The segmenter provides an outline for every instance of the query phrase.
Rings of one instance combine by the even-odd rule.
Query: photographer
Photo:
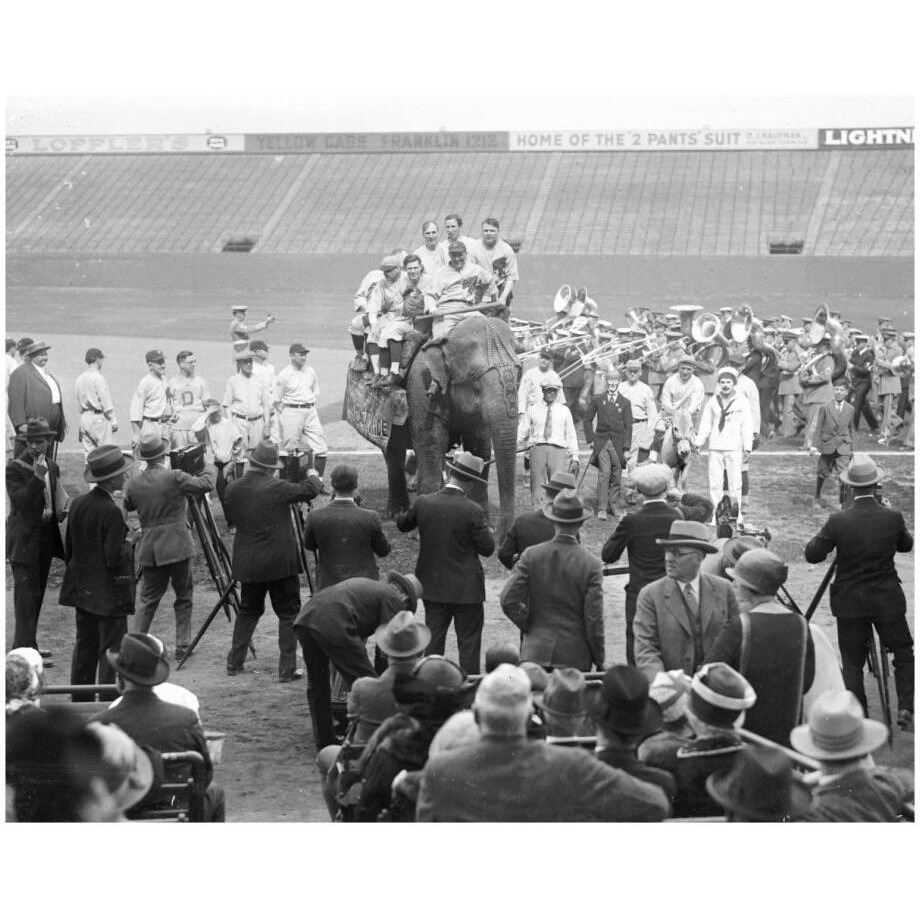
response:
[[[179,469],[166,469],[164,465],[170,441],[154,433],[142,437],[139,446],[139,459],[147,464],[146,469],[128,481],[124,491],[124,506],[127,511],[137,510],[142,530],[138,562],[142,567],[140,603],[133,626],[133,632],[148,632],[161,599],[170,581],[175,594],[176,634],[176,657],[185,657],[190,643],[193,585],[191,563],[194,549],[188,518],[187,497],[207,494],[215,487],[216,469],[208,463],[197,476]]]

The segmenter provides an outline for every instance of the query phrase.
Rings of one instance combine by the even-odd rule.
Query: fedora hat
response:
[[[764,548],[755,548],[743,553],[734,566],[727,569],[726,574],[730,579],[760,594],[774,595],[785,582],[788,576],[788,567],[778,555]]]
[[[662,716],[659,706],[649,698],[649,680],[638,668],[628,665],[615,665],[606,671],[592,710],[592,714],[596,722],[622,735],[643,737],[653,733],[661,726]]]
[[[548,496],[553,496],[566,489],[575,489],[576,485],[575,476],[567,472],[559,471],[555,471],[550,477],[547,483],[543,484],[541,487]]]
[[[730,768],[708,775],[705,786],[712,798],[725,809],[746,818],[764,821],[781,821],[799,816],[810,809],[811,793],[803,781],[793,775],[790,758],[780,750],[745,747],[735,757]]]
[[[268,439],[262,439],[248,454],[248,458],[251,464],[262,468],[271,469],[283,469],[283,464],[279,458],[279,450],[278,445]]]
[[[840,480],[846,484],[855,487],[874,485],[879,482],[882,476],[878,466],[867,453],[855,453],[852,457],[847,470],[839,476]]]
[[[386,573],[385,578],[385,582],[396,587],[408,596],[409,604],[408,610],[414,613],[417,607],[418,601],[421,597],[423,592],[423,586],[417,577],[412,574],[403,574],[394,570]]]
[[[856,696],[849,690],[823,692],[812,704],[807,724],[796,727],[791,731],[790,742],[794,749],[819,761],[829,761],[855,759],[870,753],[884,744],[888,736],[888,730],[884,724],[864,717],[862,708]]]
[[[446,461],[447,468],[452,472],[468,480],[484,483],[488,481],[483,475],[485,463],[482,459],[467,451],[460,451]]]
[[[48,351],[51,346],[40,340],[29,343],[20,353],[24,357],[32,357],[42,352]]]
[[[126,455],[117,445],[101,445],[91,451],[87,457],[87,465],[84,471],[84,481],[89,482],[99,482],[104,481],[123,472],[128,469],[130,454]]]
[[[169,452],[170,446],[170,441],[161,437],[153,432],[142,436],[139,442],[139,459],[146,462],[158,459],[164,456]]]
[[[16,440],[21,441],[55,436],[57,432],[49,427],[48,421],[43,417],[37,417],[27,419],[25,432],[16,435]]]
[[[135,683],[147,686],[154,686],[168,680],[170,668],[162,642],[155,637],[145,633],[128,633],[123,637],[118,651],[106,650],[106,657],[114,669],[125,678]]]
[[[689,708],[696,717],[708,725],[719,728],[730,729],[736,725],[745,711],[753,706],[757,699],[756,694],[748,681],[738,672],[723,662],[712,662],[701,667],[692,678],[689,699]]]
[[[578,493],[573,489],[563,489],[555,495],[551,506],[544,511],[544,515],[548,520],[565,524],[579,524],[592,517],[592,512],[586,509]]]
[[[757,538],[752,536],[742,535],[743,536],[733,537],[726,540],[721,549],[723,566],[726,568],[736,565],[739,559],[750,550],[763,548],[763,544]]]
[[[403,659],[413,658],[422,653],[431,640],[431,633],[427,626],[416,621],[412,612],[404,610],[399,612],[387,623],[376,630],[374,636],[376,646],[390,658]]]
[[[102,750],[102,758],[105,766],[114,772],[119,784],[114,791],[118,808],[122,811],[127,810],[142,800],[154,783],[154,770],[150,757],[118,725],[90,722],[87,727],[99,740]]]
[[[519,665],[520,669],[523,671],[530,681],[532,693],[541,694],[546,688],[548,681],[548,673],[543,666],[537,662],[530,660],[522,660]]]
[[[675,546],[687,546],[699,549],[706,553],[715,553],[719,551],[710,541],[709,532],[707,526],[701,522],[684,520],[676,520],[671,523],[668,538],[656,538],[656,544],[664,547]]]
[[[587,712],[585,703],[586,683],[584,675],[579,671],[573,668],[568,667],[554,670],[548,676],[547,683],[542,696],[541,708],[553,716],[574,717],[583,717]]]

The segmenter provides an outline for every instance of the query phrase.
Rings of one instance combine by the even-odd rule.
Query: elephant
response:
[[[409,505],[405,479],[405,451],[411,444],[417,457],[417,490],[419,495],[437,491],[443,485],[442,474],[445,455],[452,444],[461,443],[465,449],[489,462],[496,470],[500,503],[498,534],[501,539],[513,523],[518,416],[517,407],[518,366],[514,359],[515,345],[509,325],[500,319],[472,315],[456,325],[442,343],[425,346],[416,355],[406,377],[408,420],[405,426],[393,426],[385,452],[390,492],[389,509],[394,512]],[[488,510],[487,486],[476,484],[469,496]]]

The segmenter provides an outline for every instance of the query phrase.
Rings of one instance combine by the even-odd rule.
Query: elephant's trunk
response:
[[[513,523],[515,511],[515,479],[517,436],[517,419],[513,418],[501,425],[492,427],[492,450],[499,491],[500,507],[500,516],[498,530],[499,541],[503,539]]]

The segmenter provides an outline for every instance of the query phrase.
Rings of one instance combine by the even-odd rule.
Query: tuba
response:
[[[750,335],[755,319],[754,318],[753,311],[749,304],[743,303],[733,310],[729,322],[729,327],[732,340],[738,343],[742,343],[747,341]]]
[[[554,297],[553,308],[554,312],[558,314],[567,312],[570,304],[573,298],[573,293],[570,285],[564,284],[559,289]]]
[[[710,312],[703,312],[692,320],[691,334],[694,344],[691,348],[691,352],[701,365],[710,366],[714,369],[722,365],[727,357],[727,348],[729,343],[722,333],[722,323],[720,317]]]
[[[829,309],[827,303],[821,303],[818,308],[814,316],[809,332],[809,341],[814,345],[818,344],[824,337],[829,322],[835,322],[829,318]]]
[[[700,305],[679,305],[670,308],[670,311],[679,315],[682,335],[691,338],[694,318],[694,314],[700,313],[703,309]]]

